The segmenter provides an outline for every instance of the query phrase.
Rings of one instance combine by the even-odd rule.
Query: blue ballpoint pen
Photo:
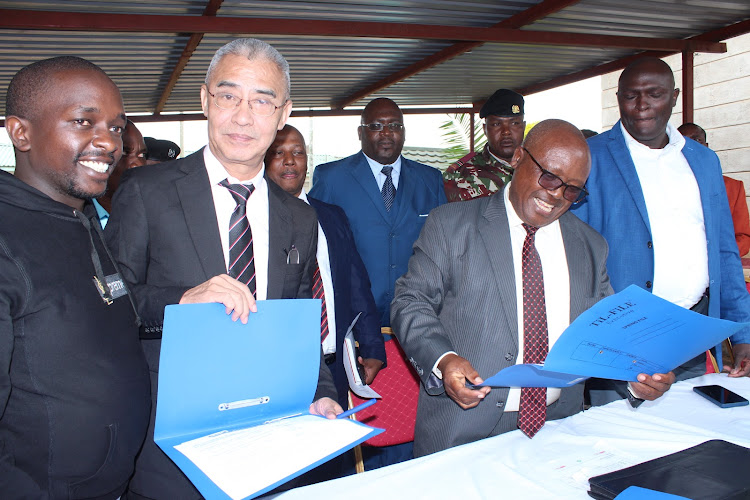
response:
[[[375,404],[378,400],[373,398],[349,410],[345,411],[337,416],[336,418],[346,418],[353,414],[357,413],[357,412]]]

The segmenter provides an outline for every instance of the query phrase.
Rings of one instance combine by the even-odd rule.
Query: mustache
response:
[[[86,158],[93,159],[100,161],[104,163],[114,164],[114,153],[103,153],[96,151],[85,151],[78,154],[75,159],[78,161],[82,158]]]

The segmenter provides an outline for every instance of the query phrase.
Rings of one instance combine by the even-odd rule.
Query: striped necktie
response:
[[[256,276],[254,263],[253,240],[250,225],[246,213],[246,202],[255,189],[255,185],[230,184],[226,178],[218,184],[227,188],[237,204],[230,218],[229,231],[229,256],[228,275],[247,285],[254,297],[256,296]]]
[[[316,269],[314,275],[312,289],[314,299],[321,299],[321,343],[326,339],[329,333],[326,302],[324,288],[319,265],[316,265]]]
[[[548,352],[548,334],[543,275],[541,261],[535,246],[535,233],[539,228],[524,224],[522,225],[527,232],[522,251],[523,316],[524,336],[524,363],[543,363]],[[530,388],[522,387],[518,416],[518,426],[530,439],[539,431],[546,421],[546,388]]]
[[[393,205],[395,199],[396,191],[392,178],[392,174],[393,166],[386,166],[381,169],[381,173],[386,174],[386,179],[381,190],[381,195],[382,195],[386,210],[390,211]]]

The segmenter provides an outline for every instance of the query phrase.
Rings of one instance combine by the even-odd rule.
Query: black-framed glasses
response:
[[[362,124],[361,123],[360,127],[364,127],[370,130],[370,131],[377,132],[381,131],[385,128],[393,132],[399,132],[404,130],[404,124],[395,122],[386,124],[375,122],[376,123]]]
[[[568,201],[574,204],[583,200],[588,194],[585,188],[579,187],[565,183],[561,178],[549,171],[543,168],[541,165],[524,146],[523,149],[530,158],[542,172],[538,180],[539,185],[546,190],[555,191],[564,185],[563,197]]]
[[[251,112],[256,115],[265,117],[273,115],[277,109],[281,108],[287,101],[278,106],[269,100],[265,99],[252,99],[246,100],[229,93],[224,93],[218,92],[214,94],[207,90],[208,94],[212,97],[216,106],[222,109],[229,110],[237,108],[243,101],[246,101]]]

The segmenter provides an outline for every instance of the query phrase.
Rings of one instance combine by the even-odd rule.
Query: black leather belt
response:
[[[326,364],[326,365],[330,365],[334,363],[336,360],[336,353],[330,353],[324,355],[324,360]]]
[[[702,314],[707,315],[708,311],[709,289],[707,288],[699,301],[690,308],[693,311],[698,312]]]

